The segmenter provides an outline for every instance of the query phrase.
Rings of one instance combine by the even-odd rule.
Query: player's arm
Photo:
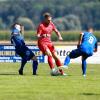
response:
[[[84,33],[82,31],[79,36],[79,38],[77,46],[78,48],[82,42],[82,40]]]
[[[42,29],[41,25],[39,25],[37,29],[37,36],[38,38],[41,37]]]
[[[63,39],[60,33],[54,25],[53,31],[54,29],[54,31],[57,35],[60,41],[64,40]]]
[[[97,52],[98,44],[97,42],[96,42],[94,50],[94,52]]]

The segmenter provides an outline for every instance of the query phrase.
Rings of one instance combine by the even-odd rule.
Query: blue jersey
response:
[[[17,48],[19,48],[23,45],[25,45],[23,36],[21,34],[17,29],[13,29],[11,35],[11,43]]]
[[[15,46],[15,50],[17,54],[21,56],[23,58],[27,60],[29,60],[34,56],[35,56],[33,52],[31,52],[33,51],[29,49],[25,44],[24,39],[20,32],[16,29],[13,29],[11,35],[11,43]]]
[[[85,32],[83,33],[82,42],[80,46],[81,50],[86,53],[90,55],[92,55],[95,48],[97,48],[97,39],[96,38],[92,33],[88,32]]]

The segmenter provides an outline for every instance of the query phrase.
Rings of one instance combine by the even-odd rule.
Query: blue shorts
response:
[[[23,58],[23,59],[28,60],[32,59],[35,55],[32,51],[33,50],[31,50],[26,46],[25,45],[21,47],[23,48],[21,49],[20,49],[16,47],[15,50],[17,54]]]
[[[81,48],[77,48],[77,49],[72,50],[69,55],[71,59],[72,58],[76,58],[80,56],[82,56],[86,58],[93,55],[89,54],[88,54],[80,49]]]

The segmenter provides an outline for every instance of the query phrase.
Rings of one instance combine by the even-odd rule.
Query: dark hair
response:
[[[17,22],[15,23],[11,26],[12,30],[14,28],[16,24],[22,26],[23,26],[23,25]]]
[[[51,14],[47,12],[43,14],[44,18],[51,17]]]
[[[93,27],[91,26],[87,26],[86,29],[87,32],[89,29],[93,29]]]

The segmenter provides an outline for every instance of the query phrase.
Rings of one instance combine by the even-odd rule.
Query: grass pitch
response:
[[[22,76],[18,75],[18,71],[20,64],[18,63],[0,63],[0,100],[100,100],[100,65],[98,65],[88,64],[87,73],[87,75],[85,79],[81,74],[82,73],[81,70],[80,64],[70,64],[70,68],[64,71],[69,75],[67,76],[50,76],[50,70],[47,64],[39,64],[38,72],[38,76],[33,76],[32,73],[31,67],[31,63],[26,64],[24,71],[24,75]]]

